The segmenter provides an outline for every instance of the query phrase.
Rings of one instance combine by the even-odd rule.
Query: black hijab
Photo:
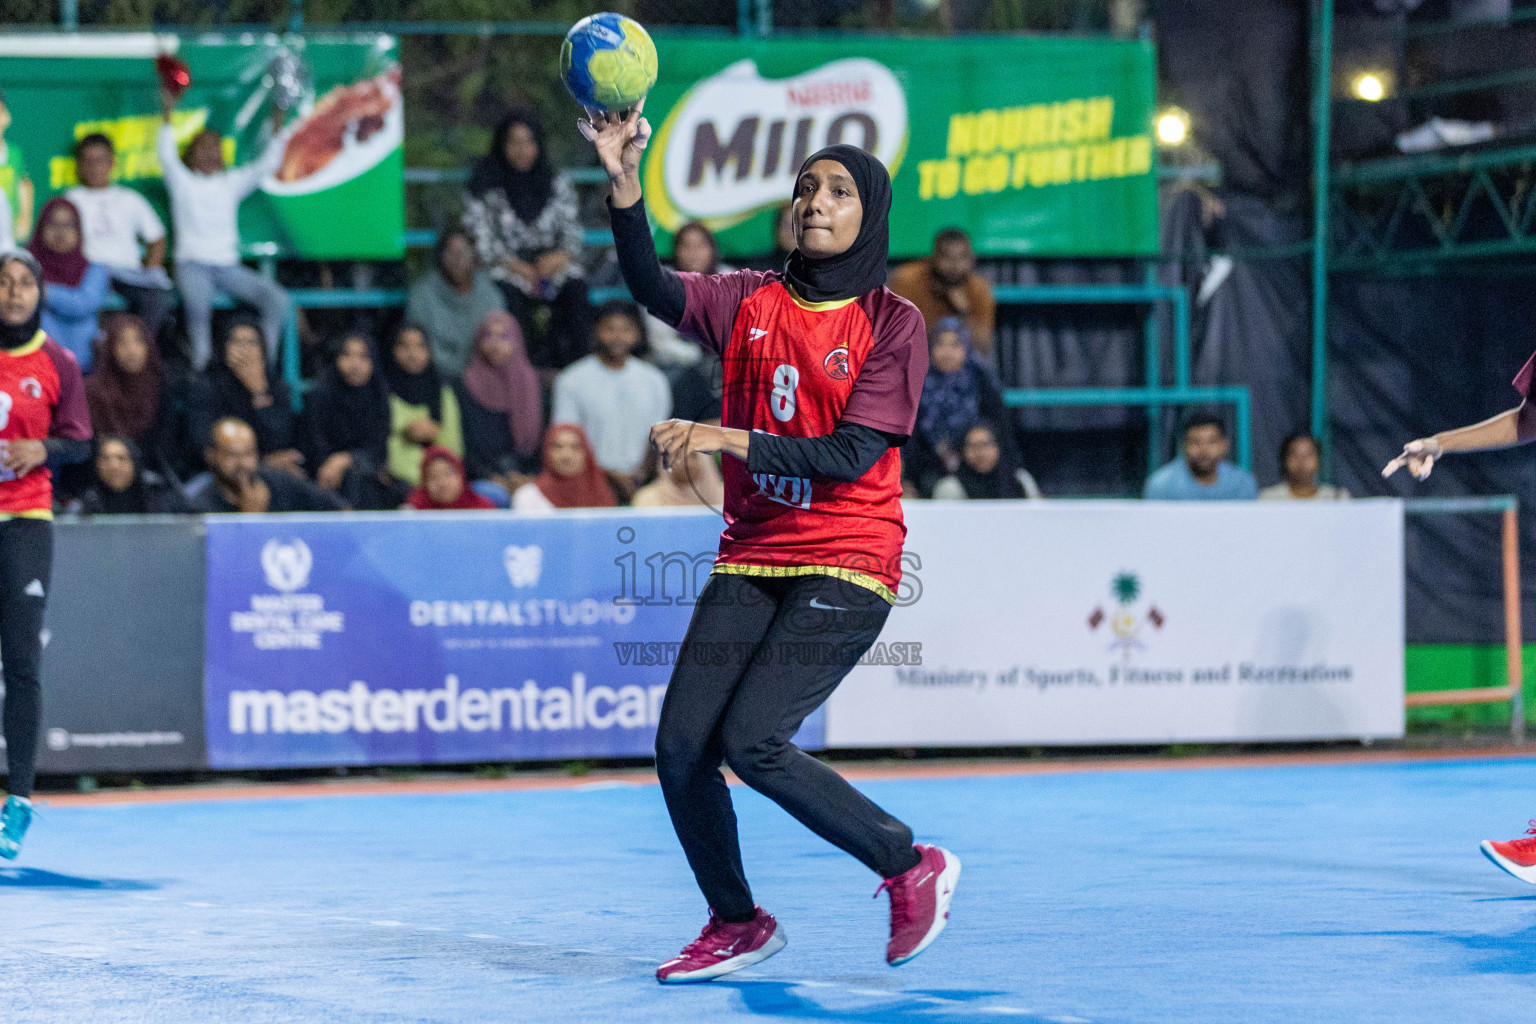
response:
[[[1002,442],[998,426],[990,421],[983,420],[970,429],[987,428],[998,444],[999,454],[997,463],[991,471],[984,474],[977,471],[962,459],[956,475],[968,499],[1021,499],[1025,497],[1025,491],[1016,474],[1016,469],[1008,449]]]
[[[553,194],[554,173],[548,159],[544,131],[538,117],[530,111],[515,111],[504,118],[495,131],[489,152],[477,161],[472,171],[469,186],[470,193],[477,196],[489,191],[502,190],[512,210],[523,223],[530,224],[540,216]],[[506,141],[513,128],[520,124],[528,128],[538,146],[538,156],[533,166],[527,171],[517,171],[505,156]]]
[[[115,491],[102,481],[96,471],[94,458],[91,467],[94,482],[82,497],[82,511],[88,514],[141,514],[154,511],[151,507],[145,479],[141,452],[133,440],[121,435],[108,434],[97,437],[95,444],[97,456],[107,443],[115,441],[124,445],[133,464],[133,475],[128,487],[121,491]]]
[[[389,391],[410,405],[427,407],[431,419],[440,422],[441,418],[443,379],[431,355],[430,338],[425,329],[415,324],[403,325],[396,333],[395,340],[407,329],[420,331],[428,342],[429,361],[425,369],[415,374],[408,373],[397,362],[394,352],[396,345],[392,342],[388,359],[382,363],[383,375]]]
[[[853,179],[862,205],[862,220],[858,236],[847,250],[835,256],[819,259],[807,257],[797,250],[790,254],[784,269],[784,277],[798,295],[810,303],[854,298],[883,286],[886,281],[889,239],[889,214],[893,192],[888,171],[878,159],[854,146],[839,144],[822,149],[805,159],[795,180],[817,161],[832,160],[842,165]]]
[[[30,252],[20,249],[14,249],[0,253],[0,267],[13,260],[20,262],[27,266],[38,283],[39,295],[37,304],[28,320],[18,325],[12,325],[0,320],[0,348],[9,351],[19,348],[32,340],[40,328],[41,313],[44,300],[44,283],[41,268],[36,259]]]
[[[390,432],[389,392],[384,382],[384,371],[374,341],[366,333],[354,331],[346,334],[333,346],[322,378],[311,398],[312,427],[319,440],[327,450],[325,456],[341,451],[374,450],[383,446]],[[359,386],[349,384],[338,369],[337,362],[348,342],[354,339],[362,340],[373,362],[373,372],[367,382]]]

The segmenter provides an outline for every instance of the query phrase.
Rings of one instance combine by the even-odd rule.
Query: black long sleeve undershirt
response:
[[[633,298],[655,316],[670,326],[676,327],[685,312],[686,295],[683,284],[676,272],[662,266],[657,254],[642,200],[627,208],[615,208],[609,199],[609,212],[620,271]]]
[[[819,477],[848,483],[868,472],[889,447],[899,447],[907,438],[855,423],[839,422],[830,435],[807,438],[788,437],[753,431],[749,443],[748,468],[750,472],[806,478]],[[609,212],[620,271],[633,297],[653,315],[675,328],[685,313],[686,295],[682,279],[659,261],[642,200],[627,208],[615,208],[609,199]]]
[[[81,463],[90,458],[93,450],[92,441],[63,438],[49,438],[44,441],[47,457],[46,461],[50,468]]]

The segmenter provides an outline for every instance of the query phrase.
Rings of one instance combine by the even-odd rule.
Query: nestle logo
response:
[[[791,106],[806,107],[870,102],[873,92],[870,82],[866,79],[848,82],[826,82],[790,87],[787,91]]]

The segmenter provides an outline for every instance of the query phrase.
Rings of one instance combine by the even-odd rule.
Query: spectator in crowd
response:
[[[94,345],[99,328],[98,318],[110,280],[105,268],[88,262],[83,252],[79,213],[71,201],[57,196],[44,205],[30,248],[42,269],[45,284],[41,328],[73,354],[84,372],[90,370],[94,357]]]
[[[163,222],[140,192],[111,182],[116,152],[108,135],[94,132],[78,140],[74,151],[78,185],[64,194],[79,210],[85,257],[93,264],[106,268],[113,289],[123,297],[130,311],[141,317],[150,338],[158,343],[173,303],[172,283],[165,270],[167,238]]]
[[[85,379],[85,389],[94,431],[98,436],[117,435],[128,439],[157,466],[166,455],[173,414],[159,351],[151,341],[145,323],[134,315],[118,313],[107,318],[103,339],[99,341],[93,370]]]
[[[1279,461],[1285,479],[1281,482],[1261,490],[1258,496],[1260,500],[1342,500],[1351,497],[1346,489],[1329,484],[1320,484],[1318,478],[1320,467],[1320,448],[1316,438],[1306,431],[1297,431],[1287,436],[1280,446]]]
[[[650,482],[639,488],[632,497],[631,504],[636,507],[703,506],[720,510],[724,499],[723,481],[719,468],[711,457],[695,452],[684,458],[677,458],[669,469],[662,469],[659,457],[654,447],[647,456],[646,467]]]
[[[1033,477],[1004,454],[1004,446],[999,442],[998,429],[983,419],[964,433],[959,465],[954,473],[939,480],[934,486],[932,495],[935,500],[991,499],[1039,499],[1043,496]]]
[[[619,476],[633,477],[640,472],[648,448],[650,427],[671,416],[671,394],[664,373],[635,355],[645,342],[644,323],[637,305],[615,299],[599,308],[593,335],[594,351],[560,373],[554,384],[552,422],[581,424],[595,451],[599,466]]]
[[[463,464],[456,454],[444,448],[430,445],[424,453],[420,474],[421,483],[410,492],[405,501],[405,506],[418,510],[484,510],[496,508],[495,504],[475,491],[467,483]]]
[[[669,378],[675,380],[681,370],[699,363],[704,356],[704,347],[681,335],[674,327],[647,313],[646,328],[649,344],[648,361],[669,373]],[[733,268],[720,264],[718,242],[713,233],[702,223],[695,221],[682,225],[673,236],[673,266],[677,271],[704,274],[730,272]]]
[[[442,376],[434,363],[428,334],[418,325],[407,323],[396,332],[389,359],[384,365],[384,376],[390,395],[390,428],[387,464],[392,476],[414,487],[419,485],[423,454],[429,446],[436,445],[460,455],[464,451],[460,405],[454,389]]]
[[[976,272],[976,258],[968,236],[962,229],[950,228],[937,233],[930,257],[903,265],[891,273],[890,289],[913,302],[923,315],[926,323],[931,324],[947,317],[959,317],[966,322],[974,348],[989,362],[992,357],[996,304],[990,284]]]
[[[563,368],[582,354],[590,334],[591,315],[581,259],[583,239],[574,186],[566,173],[556,173],[549,163],[542,126],[530,111],[511,113],[496,129],[490,151],[474,165],[464,205],[463,224],[475,240],[480,259],[500,286],[508,308],[519,321],[527,338],[535,339],[530,352],[535,366],[551,369]],[[542,339],[534,332],[533,312],[539,304],[551,307],[551,330]]]
[[[1012,431],[1003,426],[1011,422],[998,385],[990,370],[973,356],[969,331],[963,319],[947,316],[929,324],[930,367],[924,379],[915,429],[903,451],[903,474],[916,483],[918,494],[929,495],[939,478],[959,472],[967,432],[984,419],[999,425],[1000,437],[994,437],[1000,444],[1004,463],[1017,466],[1019,459]]]
[[[391,401],[371,338],[357,330],[343,336],[333,349],[319,381],[306,397],[303,431],[305,463],[314,468],[316,484],[322,489],[334,493],[353,509],[374,510],[398,508],[406,490],[389,474],[387,449],[391,431]]]
[[[12,122],[12,117],[3,93],[0,91],[0,193],[4,196],[9,213],[3,229],[8,243],[2,248],[11,248],[18,242],[25,242],[31,234],[35,197],[34,188],[26,167],[25,159],[19,147],[4,137]]]
[[[296,447],[297,437],[289,390],[283,380],[270,378],[260,331],[252,320],[241,317],[230,322],[218,360],[194,382],[188,402],[188,422],[192,437],[211,437],[215,422],[229,418],[242,420],[252,427],[264,466],[299,477],[304,475],[304,457]]]
[[[472,355],[463,375],[461,398],[465,455],[469,476],[501,507],[507,507],[511,494],[526,482],[526,474],[536,471],[543,423],[542,396],[537,373],[528,359],[519,323],[507,312],[493,312],[484,319],[474,338]]]
[[[282,111],[273,107],[274,136],[258,160],[226,170],[221,135],[206,128],[194,135],[183,160],[177,150],[171,119],[176,97],[162,88],[163,120],[156,143],[170,200],[175,237],[176,278],[183,296],[185,325],[191,342],[193,370],[203,371],[212,356],[212,303],[216,289],[258,309],[267,362],[274,362],[291,305],[282,287],[240,264],[238,214],[241,202],[280,166],[289,135],[281,129]]]
[[[187,497],[191,511],[205,513],[321,512],[342,510],[344,506],[334,494],[320,489],[304,478],[263,465],[259,457],[256,433],[246,421],[235,418],[223,418],[214,424],[204,456],[211,473],[210,485]]]
[[[440,236],[434,251],[434,268],[411,287],[406,308],[405,320],[424,326],[431,340],[436,364],[443,374],[456,378],[463,375],[476,333],[489,314],[507,309],[502,294],[485,271],[479,268],[473,241],[464,229],[450,229]]]
[[[3,189],[0,189],[0,251],[5,251],[15,247],[15,241],[12,229],[12,218],[10,210],[10,203]]]
[[[91,481],[81,495],[76,510],[84,515],[178,513],[189,511],[189,506],[179,490],[154,472],[145,468],[139,449],[132,440],[122,435],[97,433]]]
[[[554,423],[545,433],[542,451],[543,472],[513,493],[512,508],[521,511],[541,511],[559,508],[610,507],[619,503],[607,476],[598,465],[583,427],[572,423]]]
[[[1175,459],[1152,474],[1145,484],[1143,497],[1149,500],[1251,500],[1257,496],[1256,482],[1250,473],[1226,461],[1230,451],[1230,443],[1224,421],[1218,415],[1194,414],[1185,423],[1183,433],[1183,457]]]

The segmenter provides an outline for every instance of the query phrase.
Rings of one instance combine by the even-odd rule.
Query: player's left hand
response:
[[[3,458],[0,462],[18,478],[22,477],[45,462],[47,457],[46,445],[40,440],[13,440],[8,444]]]
[[[1382,471],[1383,477],[1389,477],[1405,465],[1413,477],[1421,481],[1428,478],[1436,461],[1444,453],[1439,441],[1432,437],[1410,441],[1405,445],[1402,453],[1387,464]]]
[[[650,442],[660,452],[663,470],[670,470],[674,459],[680,460],[690,452],[711,453],[719,451],[725,447],[724,429],[720,427],[674,418],[656,424],[650,431]]]

